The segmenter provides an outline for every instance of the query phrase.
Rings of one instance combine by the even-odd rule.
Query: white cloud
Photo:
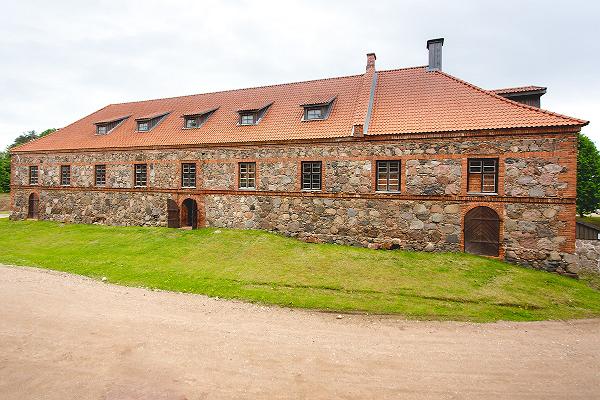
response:
[[[593,2],[503,1],[492,2],[470,1],[352,1],[119,1],[89,2],[56,0],[51,2],[4,2],[0,23],[0,147],[4,147],[22,132],[63,126],[111,103],[360,73],[364,70],[366,52],[376,51],[378,70],[426,64],[425,39],[442,36],[446,38],[444,49],[444,69],[452,74],[486,88],[533,84],[548,86],[548,94],[542,98],[543,107],[593,121],[600,117],[600,81],[595,77],[600,51],[595,32],[600,7]],[[594,132],[594,123],[583,130],[600,144],[600,131]]]

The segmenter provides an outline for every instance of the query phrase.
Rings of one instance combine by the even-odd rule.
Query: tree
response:
[[[584,134],[580,134],[578,142],[577,175],[577,198],[576,203],[577,213],[581,216],[593,212],[600,207],[600,154],[594,143]]]
[[[9,192],[10,188],[10,157],[8,152],[0,152],[0,192]]]
[[[56,131],[56,129],[52,128],[46,130],[39,134],[34,130],[23,133],[16,138],[12,144],[8,146],[7,151],[3,152],[0,151],[0,192],[9,192],[10,188],[10,157],[9,150],[12,148],[30,141],[47,135],[51,133]]]

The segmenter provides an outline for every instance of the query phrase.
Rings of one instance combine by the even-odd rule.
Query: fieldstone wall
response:
[[[571,171],[557,159],[523,158],[507,158],[505,161],[505,194],[512,196],[545,197],[556,197],[567,189],[569,185],[569,173],[574,174],[576,171]]]
[[[449,159],[435,160],[410,160],[406,161],[406,189],[408,193],[413,194],[438,195],[455,195],[460,193],[461,183],[461,161]]]
[[[266,196],[247,196],[241,197],[225,195],[221,196],[206,196],[205,205],[207,226],[249,229],[261,229],[278,232],[305,240],[309,240],[363,246],[432,251],[459,251],[461,230],[460,205],[452,202],[427,202],[391,200],[339,199],[311,197],[301,197],[297,198]]]
[[[40,219],[70,222],[158,226],[167,226],[167,198],[181,202],[185,196],[195,196],[203,203],[203,221],[209,226],[271,230],[306,240],[331,242],[364,246],[432,251],[460,251],[462,247],[462,220],[464,211],[473,199],[461,198],[467,178],[463,175],[467,157],[496,157],[500,159],[500,183],[505,191],[494,198],[502,201],[503,195],[519,198],[494,203],[502,221],[502,248],[505,259],[533,267],[566,273],[575,262],[573,233],[567,222],[575,218],[571,204],[546,204],[530,202],[542,198],[574,198],[575,135],[553,135],[536,137],[480,139],[474,138],[384,142],[370,141],[303,145],[297,144],[186,149],[13,155],[13,182],[15,195],[11,218],[22,219],[27,217],[27,198],[32,191],[39,192]],[[379,159],[397,159],[401,161],[403,191],[399,194],[376,194],[374,162]],[[309,195],[301,190],[299,168],[302,161],[323,161],[323,193]],[[242,161],[255,161],[258,173],[256,194],[241,193],[236,186],[238,164]],[[180,162],[197,162],[197,191],[180,189]],[[135,163],[146,163],[148,167],[148,188],[133,189],[133,169]],[[102,188],[94,187],[94,164],[106,164],[107,184]],[[63,163],[71,165],[71,189],[60,189],[60,167]],[[28,165],[39,165],[40,184],[36,187],[28,187]],[[210,193],[211,189],[226,193]]]
[[[514,204],[506,204],[504,220],[504,242],[506,250],[505,259],[533,267],[561,273],[569,272],[576,263],[576,258],[573,254],[563,251],[569,239],[566,222],[559,216],[567,211],[564,205]]]
[[[584,271],[595,274],[600,274],[600,240],[590,240],[576,239],[576,253],[578,261],[578,270]]]
[[[103,192],[96,191],[89,192],[47,191],[41,190],[39,194],[39,219],[68,223],[103,224],[121,226],[166,226],[167,221],[166,204],[169,195],[160,193]],[[25,191],[20,191],[14,194],[15,208],[11,214],[11,219],[23,219],[27,217],[27,211],[29,192]]]

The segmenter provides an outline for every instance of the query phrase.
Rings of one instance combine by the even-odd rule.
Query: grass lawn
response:
[[[10,207],[10,194],[8,193],[0,193],[0,212],[8,212]]]
[[[69,225],[47,222],[26,221],[12,222],[2,218],[0,222],[0,263],[33,266],[69,272],[97,278],[105,276],[113,283],[203,294],[286,306],[339,311],[362,311],[374,313],[393,313],[416,319],[445,319],[480,321],[561,319],[600,317],[600,293],[583,282],[549,273],[522,268],[498,261],[461,253],[428,253],[374,250],[328,244],[309,244],[267,232],[220,229],[206,229],[187,231],[164,228],[114,227],[87,225]]]

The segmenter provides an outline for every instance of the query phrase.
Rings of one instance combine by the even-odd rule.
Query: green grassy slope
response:
[[[600,293],[579,281],[544,272],[525,269],[495,260],[459,253],[425,253],[398,251],[381,251],[328,244],[310,244],[266,232],[222,229],[205,229],[190,231],[163,228],[113,227],[86,225],[70,225],[31,221],[13,222],[3,219],[0,223],[0,263],[33,266],[75,273],[98,278],[104,276],[114,283],[204,294],[288,306],[341,311],[363,311],[377,313],[397,313],[409,318],[469,320],[476,321],[558,319],[600,316]]]

